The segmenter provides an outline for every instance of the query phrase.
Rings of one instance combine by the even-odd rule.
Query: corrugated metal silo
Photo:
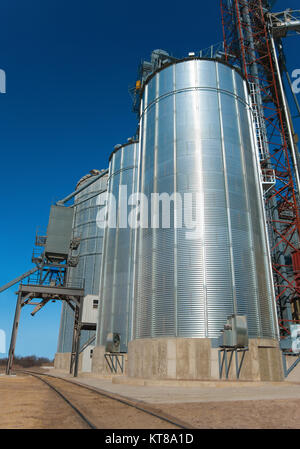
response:
[[[97,215],[101,207],[100,204],[104,205],[107,193],[107,174],[106,174],[76,194],[74,203],[75,207],[73,227],[73,237],[80,237],[80,244],[77,250],[73,250],[72,256],[78,256],[78,265],[69,269],[67,278],[68,284],[76,286],[81,285],[83,280],[86,295],[99,295],[99,286],[101,269],[103,238],[104,231],[97,226]],[[72,344],[74,320],[74,315],[70,307],[63,302],[59,337],[58,342],[58,353],[70,353],[72,348]],[[96,176],[99,172],[95,170],[95,174],[89,174],[83,177],[77,184],[76,189],[81,188],[92,179],[92,176]],[[96,332],[84,330],[81,333],[81,346],[91,338]]]
[[[136,267],[133,338],[138,339],[166,337],[207,338],[213,339],[219,336],[228,316],[232,314],[247,315],[250,338],[277,338],[276,316],[266,235],[258,165],[255,151],[253,130],[249,107],[249,97],[246,83],[238,71],[223,63],[213,60],[190,59],[162,68],[149,77],[144,88],[141,105],[141,153],[139,191],[147,195],[178,192],[181,196],[186,211],[191,210],[191,217],[198,217],[198,228],[192,232],[185,226],[176,228],[172,222],[169,229],[161,227],[137,230]],[[186,193],[198,194],[197,206],[185,204],[184,197]]]
[[[131,142],[121,146],[116,146],[110,157],[108,189],[108,193],[113,195],[116,200],[116,227],[108,226],[105,231],[100,296],[101,300],[101,312],[97,330],[97,345],[105,346],[108,332],[120,333],[121,343],[120,348],[121,352],[126,352],[131,330],[131,309],[133,289],[133,264],[134,239],[135,231],[128,224],[127,206],[130,195],[136,193],[137,175],[138,142]],[[113,211],[108,207],[108,218]]]

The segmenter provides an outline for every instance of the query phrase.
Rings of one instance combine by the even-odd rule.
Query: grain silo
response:
[[[148,76],[142,88],[141,103],[139,184],[137,189],[149,198],[153,193],[162,195],[160,205],[172,194],[170,227],[165,226],[161,215],[154,226],[137,229],[136,246],[133,340],[129,344],[129,375],[141,377],[182,378],[207,378],[218,377],[217,356],[220,333],[230,315],[243,315],[247,317],[249,336],[249,350],[246,356],[248,367],[244,374],[249,379],[259,378],[255,366],[267,365],[266,378],[280,377],[277,322],[263,205],[261,183],[248,87],[246,82],[237,70],[217,60],[208,60],[191,57],[185,60],[167,62]],[[186,223],[183,217],[189,217]]]
[[[67,279],[68,284],[76,286],[83,283],[85,291],[84,315],[87,319],[96,323],[98,314],[99,300],[99,288],[101,268],[103,239],[103,230],[97,226],[97,218],[99,211],[104,205],[107,192],[107,174],[92,182],[94,177],[102,173],[97,170],[93,171],[79,180],[76,187],[79,192],[76,194],[74,204],[73,239],[77,238],[80,242],[78,248],[72,251],[72,255],[77,261],[77,266],[69,268]],[[74,313],[65,301],[62,306],[62,311],[58,344],[58,350],[56,356],[56,367],[61,368],[68,369],[72,347],[74,320]],[[82,355],[81,369],[88,372],[91,368],[91,352],[93,345],[89,345]],[[81,347],[96,335],[94,330],[82,330],[80,342]]]
[[[131,336],[132,322],[131,318],[132,312],[131,306],[133,291],[133,258],[135,238],[135,230],[128,223],[129,210],[128,201],[136,192],[137,182],[137,170],[139,143],[131,139],[127,144],[116,146],[109,159],[108,195],[112,195],[115,200],[108,208],[108,218],[112,224],[105,228],[100,291],[101,307],[97,329],[97,336],[96,345],[104,351],[107,343],[107,337],[109,333],[117,333],[120,337],[120,352],[127,352],[128,341]],[[115,218],[111,216],[115,213]]]

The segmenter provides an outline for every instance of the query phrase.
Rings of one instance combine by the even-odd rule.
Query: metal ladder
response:
[[[250,87],[251,108],[254,121],[255,128],[256,134],[256,138],[258,149],[259,157],[260,161],[264,161],[269,158],[269,154],[267,142],[267,136],[265,130],[264,123],[264,119],[261,115],[258,104],[259,87],[254,83],[249,83]]]

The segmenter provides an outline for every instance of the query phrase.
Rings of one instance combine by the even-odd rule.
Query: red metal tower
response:
[[[298,323],[300,319],[300,231],[299,198],[300,185],[299,178],[299,154],[283,84],[277,47],[289,27],[297,32],[299,24],[294,21],[294,28],[270,12],[270,3],[266,0],[221,0],[221,9],[225,55],[226,62],[239,66],[249,83],[252,101],[252,106],[263,178],[274,174],[274,184],[265,193],[265,204],[272,262],[274,282],[281,338],[289,336],[289,323]]]

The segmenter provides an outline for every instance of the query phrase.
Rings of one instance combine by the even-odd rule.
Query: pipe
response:
[[[293,162],[296,181],[298,197],[300,193],[300,181],[296,154],[294,142],[291,126],[287,103],[285,95],[281,76],[275,44],[273,36],[270,37],[272,49],[274,59],[276,68],[281,95],[286,122],[290,144],[290,150]]]
[[[0,288],[0,293],[1,293],[9,288],[14,285],[21,281],[23,279],[29,276],[39,270],[39,268],[37,267],[35,267],[18,277],[14,279],[8,283],[1,287]]]
[[[294,100],[299,116],[300,116],[300,106],[297,98],[293,90],[292,85],[291,79],[287,70],[285,70],[285,73],[291,90]]]
[[[289,21],[282,22],[278,25],[274,26],[273,24],[272,29],[273,33],[277,34],[277,31],[285,30],[287,31],[291,30],[292,31],[300,32],[300,20],[295,20],[288,22]]]
[[[56,203],[57,206],[62,206],[76,195],[82,191],[102,177],[108,173],[108,169],[107,169],[103,171],[98,175],[94,176],[89,182],[84,183],[84,185],[73,192],[66,197]]]

